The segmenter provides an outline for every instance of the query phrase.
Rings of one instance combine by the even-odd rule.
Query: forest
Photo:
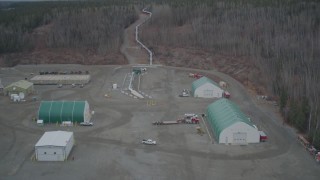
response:
[[[98,54],[117,53],[122,42],[122,36],[125,28],[138,18],[138,10],[148,4],[153,16],[143,27],[141,34],[143,42],[156,51],[158,47],[199,49],[211,54],[231,55],[233,60],[244,59],[260,71],[262,75],[250,74],[247,78],[256,83],[262,83],[279,103],[279,110],[283,116],[286,123],[296,128],[302,133],[306,134],[311,142],[320,149],[320,83],[320,60],[320,2],[316,0],[198,0],[107,0],[105,1],[42,2],[24,3],[0,3],[0,55],[32,51],[35,47],[35,40],[32,35],[33,30],[40,26],[50,25],[50,30],[45,41],[48,48],[92,49]],[[8,62],[7,65],[14,66],[20,62]],[[179,28],[185,31],[176,32]]]
[[[46,46],[50,48],[91,48],[99,54],[104,54],[111,51],[118,51],[122,41],[122,35],[125,28],[136,20],[138,15],[131,0],[109,0],[107,1],[69,1],[33,2],[7,3],[1,3],[0,20],[0,54],[9,53],[31,51],[35,45],[35,40],[32,35],[32,31],[39,26],[50,25],[51,29],[46,40]]]
[[[155,50],[157,46],[178,47],[204,49],[212,53],[229,54],[237,59],[245,57],[264,74],[260,77],[248,77],[255,81],[263,81],[268,91],[278,98],[280,111],[287,123],[297,128],[301,133],[305,133],[314,145],[320,148],[320,86],[319,82],[320,76],[320,30],[320,1],[276,0],[241,0],[237,1],[233,0],[224,1],[214,0],[203,1],[181,0],[160,0],[149,9],[153,12],[153,17],[144,29],[142,39],[150,47]],[[183,34],[175,32],[178,27],[187,27]],[[152,29],[159,29],[156,33]]]

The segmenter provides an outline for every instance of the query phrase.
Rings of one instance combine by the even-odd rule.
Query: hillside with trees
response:
[[[296,127],[299,131],[308,135],[311,142],[320,148],[320,110],[319,106],[320,92],[319,87],[320,69],[320,5],[319,1],[277,0],[240,0],[216,1],[212,0],[204,1],[180,0],[160,0],[152,6],[153,17],[143,29],[142,39],[154,52],[155,58],[164,64],[178,66],[189,66],[204,69],[217,69],[230,75],[247,85],[253,87],[258,94],[271,93],[278,99],[280,111],[287,123]],[[265,89],[256,87],[261,84]]]
[[[0,54],[2,54],[0,61],[2,65],[9,66],[13,66],[17,64],[40,63],[70,63],[93,64],[122,64],[126,62],[123,56],[119,53],[119,49],[122,42],[122,36],[125,28],[137,19],[138,13],[132,2],[128,0],[109,0],[107,1],[72,1],[60,2],[56,1],[50,2],[34,2],[8,3],[2,3],[0,14]],[[74,53],[75,56],[69,55]]]

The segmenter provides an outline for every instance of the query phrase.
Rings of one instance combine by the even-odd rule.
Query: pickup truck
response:
[[[148,140],[144,139],[142,140],[142,144],[152,145],[156,145],[156,141],[155,141],[151,139],[146,139]]]

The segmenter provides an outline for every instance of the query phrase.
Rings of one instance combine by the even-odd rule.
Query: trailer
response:
[[[166,125],[181,124],[198,124],[200,123],[200,119],[196,118],[181,118],[183,119],[179,119],[174,121],[158,121],[151,123],[154,125]]]
[[[189,77],[196,78],[197,79],[201,79],[199,78],[203,77],[203,75],[198,73],[189,73]]]
[[[168,125],[179,124],[179,122],[177,121],[158,121],[151,123],[154,125]]]

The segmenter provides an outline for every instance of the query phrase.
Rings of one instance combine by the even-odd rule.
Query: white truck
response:
[[[152,145],[156,145],[156,141],[155,141],[151,139],[143,139],[142,142],[142,144]]]
[[[185,88],[179,96],[180,97],[189,97],[190,95],[190,94],[189,90],[186,89]]]

